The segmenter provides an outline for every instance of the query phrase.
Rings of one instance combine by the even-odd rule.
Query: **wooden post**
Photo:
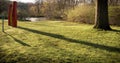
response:
[[[13,2],[13,6],[12,17],[13,17],[12,20],[12,25],[13,27],[17,27],[17,2],[15,1]]]
[[[11,26],[12,26],[12,4],[9,5],[8,16],[8,25]]]

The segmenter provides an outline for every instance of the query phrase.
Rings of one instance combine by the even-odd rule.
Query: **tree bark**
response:
[[[94,28],[99,29],[107,30],[111,30],[109,23],[108,14],[108,0],[97,0],[96,3],[96,9],[95,20],[95,24]]]

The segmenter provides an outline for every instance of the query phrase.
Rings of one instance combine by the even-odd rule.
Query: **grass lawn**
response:
[[[112,26],[112,28],[116,30],[112,31],[100,31],[92,29],[93,25],[80,24],[68,22],[60,21],[41,21],[39,22],[18,22],[18,28],[13,28],[9,26],[7,26],[7,22],[5,22],[5,33],[4,33],[0,31],[0,59],[0,63],[120,63],[120,27]],[[0,25],[1,25],[1,21],[0,20]],[[1,30],[1,28],[0,26],[0,30]]]

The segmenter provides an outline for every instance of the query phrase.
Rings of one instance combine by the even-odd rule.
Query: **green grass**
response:
[[[60,21],[42,21],[40,22],[18,22],[18,28],[14,28],[9,26],[7,26],[7,22],[5,22],[5,33],[4,33],[0,31],[0,59],[0,63],[120,63],[120,27],[118,27],[112,26],[112,28],[116,30],[112,31],[100,31],[92,29],[93,25],[80,24],[68,22]],[[1,21],[0,20],[0,25],[1,25]],[[1,28],[0,26],[0,30],[1,30]]]

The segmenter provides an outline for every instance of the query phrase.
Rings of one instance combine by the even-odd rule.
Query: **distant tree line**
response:
[[[91,5],[96,3],[94,2],[97,0],[34,0],[37,2],[33,3],[24,3],[18,2],[18,16],[20,19],[31,16],[34,17],[45,16],[49,18],[55,18],[64,19],[65,15],[66,17],[65,12],[66,12],[71,9],[74,9],[76,6],[81,5],[87,4]],[[0,14],[3,14],[4,13],[7,17],[8,7],[11,2],[8,0],[1,0],[0,3]],[[115,5],[113,6],[118,5],[120,4],[120,0],[109,0],[109,5]]]
[[[68,11],[71,14],[72,13],[71,19],[74,21],[78,21],[80,20],[86,23],[90,23],[86,20],[90,20],[91,20],[92,18],[92,22],[93,20],[95,18],[91,16],[95,16],[93,15],[95,14],[91,14],[90,13],[91,17],[90,19],[89,19],[89,15],[88,17],[89,14],[85,14],[86,13],[88,13],[88,11],[91,13],[95,10],[91,11],[89,11],[89,9],[91,7],[86,8],[87,10],[83,12],[84,11],[80,12],[80,10],[78,14],[82,13],[84,13],[80,15],[82,15],[82,16],[73,15],[73,13],[74,15],[76,11],[80,9],[77,9],[75,9],[79,6],[80,7],[88,5],[89,6],[95,6],[97,0],[35,0],[35,3],[24,3],[18,2],[18,11],[17,9],[18,14],[18,18],[23,20],[27,17],[47,17],[49,19],[68,19],[67,17],[69,16]],[[120,0],[108,0],[108,3],[111,8],[109,11],[113,12],[117,12],[118,13],[113,13],[109,15],[114,18],[111,18],[112,21],[111,22],[114,20],[115,23],[117,23],[119,19],[117,18],[120,18],[116,16],[119,16],[118,10],[119,11]],[[0,15],[4,14],[6,17],[7,19],[7,15],[9,4],[12,2],[8,0],[0,0]],[[116,10],[111,10],[113,9],[112,6],[116,6],[115,7],[114,9]],[[72,10],[76,10],[74,12],[74,14]],[[85,10],[83,9],[81,9],[81,10]],[[82,17],[83,20],[81,20]],[[81,18],[79,18],[80,16]],[[85,16],[85,20],[84,18]]]
[[[8,0],[0,0],[0,16],[2,15],[6,15],[5,16],[7,19],[7,14],[8,6],[10,1]]]

